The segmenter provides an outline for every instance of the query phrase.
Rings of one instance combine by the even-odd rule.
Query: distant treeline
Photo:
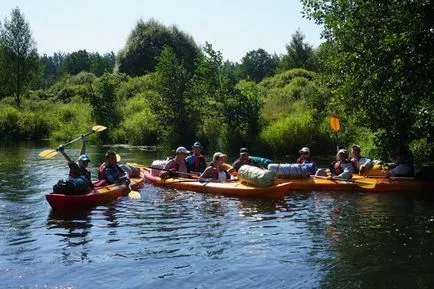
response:
[[[386,158],[388,150],[400,145],[408,145],[419,162],[432,160],[434,152],[434,94],[432,78],[434,66],[434,33],[423,34],[430,28],[429,11],[434,11],[431,2],[399,4],[394,2],[378,5],[360,4],[356,12],[342,2],[326,7],[323,1],[302,1],[307,15],[325,27],[325,42],[316,49],[305,42],[303,33],[298,29],[291,37],[284,55],[272,55],[260,48],[246,53],[239,63],[224,60],[223,55],[208,43],[199,48],[191,36],[174,26],[167,27],[152,19],[146,22],[139,20],[121,51],[102,55],[82,50],[68,54],[59,52],[51,56],[39,56],[28,25],[18,8],[13,10],[9,19],[5,19],[0,31],[0,138],[69,140],[95,124],[105,125],[109,128],[105,133],[92,136],[92,141],[152,145],[156,145],[172,148],[182,145],[189,147],[194,141],[199,140],[206,145],[209,151],[219,150],[232,153],[245,146],[263,156],[295,155],[302,146],[309,146],[315,154],[332,154],[336,147],[336,138],[328,123],[330,114],[337,115],[341,120],[341,128],[337,140],[343,148],[357,142],[371,158]]]

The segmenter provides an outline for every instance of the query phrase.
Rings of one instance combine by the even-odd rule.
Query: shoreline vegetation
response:
[[[0,140],[38,140],[63,141],[79,135],[87,128],[100,124],[108,127],[107,131],[89,137],[89,143],[100,144],[116,143],[128,145],[150,146],[169,150],[182,145],[189,148],[198,139],[209,151],[222,151],[235,156],[240,147],[248,147],[258,155],[270,158],[296,155],[301,147],[308,146],[315,156],[334,155],[337,146],[349,148],[354,142],[361,146],[362,154],[374,159],[388,160],[388,152],[401,145],[409,146],[418,165],[434,160],[434,84],[431,78],[434,73],[434,34],[423,34],[429,27],[428,11],[432,11],[434,3],[394,3],[359,7],[364,13],[348,12],[345,3],[324,7],[317,1],[302,1],[305,13],[312,20],[324,25],[326,41],[315,49],[305,42],[303,33],[297,29],[287,44],[287,54],[273,55],[260,48],[247,52],[240,62],[225,61],[221,52],[215,50],[210,43],[199,46],[192,37],[175,26],[165,26],[152,19],[146,22],[139,20],[130,34],[124,47],[116,55],[112,52],[102,55],[81,50],[68,54],[59,52],[51,56],[39,55],[30,31],[30,25],[17,7],[0,25]],[[338,137],[330,127],[329,115],[337,115],[342,122]],[[395,26],[401,27],[406,33],[397,35]],[[345,19],[339,17],[338,11],[346,15]],[[369,28],[378,27],[378,31]]]

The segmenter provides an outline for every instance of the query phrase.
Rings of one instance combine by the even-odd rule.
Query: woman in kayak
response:
[[[226,157],[226,155],[220,152],[216,152],[213,156],[213,160],[210,164],[200,176],[199,178],[202,179],[207,179],[226,180],[231,179],[231,175],[229,173],[226,169],[224,163],[224,157]]]
[[[65,152],[64,149],[65,148],[63,145],[59,146],[57,150],[61,153],[68,163],[69,169],[70,167],[69,176],[71,178],[77,178],[81,176],[83,176],[87,178],[91,184],[91,174],[89,170],[87,168],[90,161],[89,157],[86,154],[86,140],[83,134],[81,138],[82,142],[82,146],[79,158],[78,159],[77,163],[73,161],[72,160]]]
[[[116,153],[113,151],[108,151],[105,156],[105,161],[99,167],[98,176],[99,182],[94,186],[101,186],[113,184],[124,183],[129,185],[130,181],[128,173],[123,170],[117,163]]]

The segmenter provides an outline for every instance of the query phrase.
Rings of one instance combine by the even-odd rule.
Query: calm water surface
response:
[[[66,176],[67,168],[61,155],[49,160],[40,159],[37,153],[47,148],[47,144],[2,143],[0,150],[0,288],[434,288],[434,199],[429,192],[401,194],[384,194],[313,192],[289,192],[283,200],[242,199],[156,188],[148,184],[141,190],[141,200],[133,200],[125,197],[112,204],[70,214],[60,214],[52,211],[44,197],[58,180]],[[117,149],[123,160],[147,164],[163,155],[133,149]],[[107,148],[91,147],[87,150],[92,159],[91,168],[94,176]],[[79,153],[79,146],[66,150],[74,159]]]

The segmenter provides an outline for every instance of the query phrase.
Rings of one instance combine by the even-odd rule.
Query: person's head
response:
[[[202,151],[203,147],[200,142],[198,142],[198,141],[194,143],[192,147],[192,153],[195,155],[200,155],[200,154]]]
[[[307,147],[303,147],[299,152],[302,157],[309,157],[310,155],[310,149]]]
[[[351,148],[352,151],[351,152],[353,157],[359,157],[361,154],[361,150],[359,146],[355,144],[353,144]]]
[[[345,149],[340,149],[337,154],[336,157],[337,160],[340,161],[347,160],[348,158],[348,151]]]
[[[81,167],[85,168],[87,167],[89,162],[90,162],[90,160],[88,156],[84,154],[85,155],[80,155],[78,159],[78,165]]]
[[[191,151],[189,151],[184,147],[181,146],[176,149],[176,158],[178,158],[182,159],[186,157],[190,152]]]
[[[105,155],[105,162],[110,165],[116,164],[117,163],[117,159],[116,154],[114,151],[108,151]]]
[[[224,157],[226,157],[226,154],[224,154],[220,152],[215,152],[217,153],[214,153],[213,157],[213,161],[212,161],[215,166],[222,166],[224,162]]]
[[[247,148],[241,148],[240,151],[240,160],[243,161],[248,160],[249,158],[249,152]]]

